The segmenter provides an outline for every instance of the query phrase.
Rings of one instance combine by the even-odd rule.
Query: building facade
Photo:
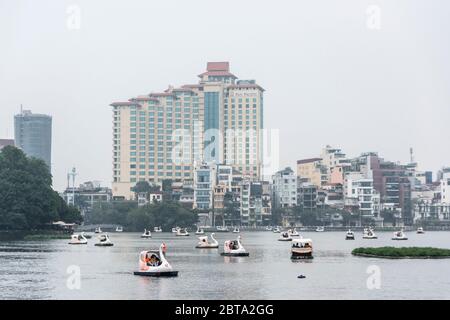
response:
[[[280,208],[293,207],[297,205],[297,176],[291,168],[287,168],[279,171],[272,177],[273,199],[275,208]]]
[[[441,188],[441,202],[444,204],[450,204],[450,167],[448,168],[444,168],[443,171],[442,178],[440,182]]]
[[[322,186],[328,183],[328,171],[326,167],[322,163],[322,158],[311,158],[309,159],[297,160],[297,175],[301,182],[308,182],[320,188]]]
[[[50,169],[51,165],[52,130],[52,117],[47,115],[39,114],[34,114],[28,110],[23,110],[22,112],[14,117],[15,135],[15,145],[24,151],[27,156],[34,157],[43,160]]]
[[[178,88],[170,87],[163,92],[135,97],[124,102],[115,102],[111,104],[113,108],[113,193],[129,199],[132,195],[130,189],[139,181],[147,181],[160,184],[165,179],[180,181],[193,178],[195,163],[224,163],[239,171],[246,177],[257,180],[261,176],[263,112],[263,89],[253,80],[239,80],[229,71],[229,62],[208,62],[206,71],[199,75],[200,81],[196,84],[187,84]]]

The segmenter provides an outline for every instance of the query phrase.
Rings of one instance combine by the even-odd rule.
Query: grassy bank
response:
[[[23,238],[23,240],[28,241],[35,241],[50,240],[61,239],[65,239],[69,240],[71,237],[70,235],[66,234],[28,234],[30,235],[25,235]]]
[[[397,259],[406,258],[420,258],[424,259],[439,258],[450,258],[450,249],[445,249],[429,247],[399,247],[401,248],[393,247],[361,247],[353,250],[351,254],[358,256],[370,257],[385,258]]]
[[[24,231],[22,230],[18,231],[14,231],[0,231],[0,241],[40,241],[44,240],[65,239],[70,239],[70,235],[64,232],[58,231],[44,230]]]

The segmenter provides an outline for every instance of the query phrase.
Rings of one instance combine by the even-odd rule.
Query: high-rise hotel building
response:
[[[208,62],[206,71],[199,75],[200,80],[198,84],[189,84],[176,88],[170,87],[164,92],[135,97],[125,102],[115,102],[111,104],[113,110],[113,194],[128,199],[133,197],[132,187],[139,181],[146,181],[159,184],[165,179],[171,179],[175,181],[193,180],[195,166],[204,163],[222,163],[230,165],[249,179],[258,180],[261,174],[262,157],[263,99],[264,90],[253,80],[239,80],[229,71],[229,62]]]

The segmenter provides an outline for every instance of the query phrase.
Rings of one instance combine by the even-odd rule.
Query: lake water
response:
[[[363,246],[430,246],[450,248],[450,232],[428,232],[422,235],[410,232],[408,241],[391,241],[392,232],[377,232],[379,238],[375,240],[363,240],[360,233],[356,233],[356,241],[345,241],[345,232],[303,232],[304,238],[313,238],[314,260],[291,262],[290,257],[290,242],[277,241],[279,235],[271,232],[241,232],[243,245],[250,253],[250,257],[223,257],[219,255],[222,249],[194,249],[198,238],[194,235],[187,237],[177,237],[169,233],[154,233],[152,239],[141,239],[139,233],[109,233],[115,247],[94,247],[95,237],[89,240],[89,245],[72,246],[67,244],[68,240],[0,242],[0,299],[222,299],[431,299],[450,299],[450,259],[434,260],[395,260],[355,257],[351,255],[352,248]],[[137,270],[139,252],[146,249],[158,248],[162,241],[168,246],[167,259],[180,274],[175,278],[153,278],[134,276],[133,271]],[[78,266],[81,273],[81,289],[69,289],[67,285],[68,267]],[[367,271],[380,271],[380,287],[367,286],[367,279],[372,276]],[[222,247],[224,240],[235,238],[235,233],[215,233]],[[306,279],[297,279],[300,274],[306,275]]]

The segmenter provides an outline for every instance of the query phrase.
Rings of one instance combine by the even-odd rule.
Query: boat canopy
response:
[[[304,238],[300,239],[293,239],[292,242],[293,247],[295,245],[301,245],[301,246],[305,244],[307,244],[312,245],[312,241],[311,239],[307,239]]]

